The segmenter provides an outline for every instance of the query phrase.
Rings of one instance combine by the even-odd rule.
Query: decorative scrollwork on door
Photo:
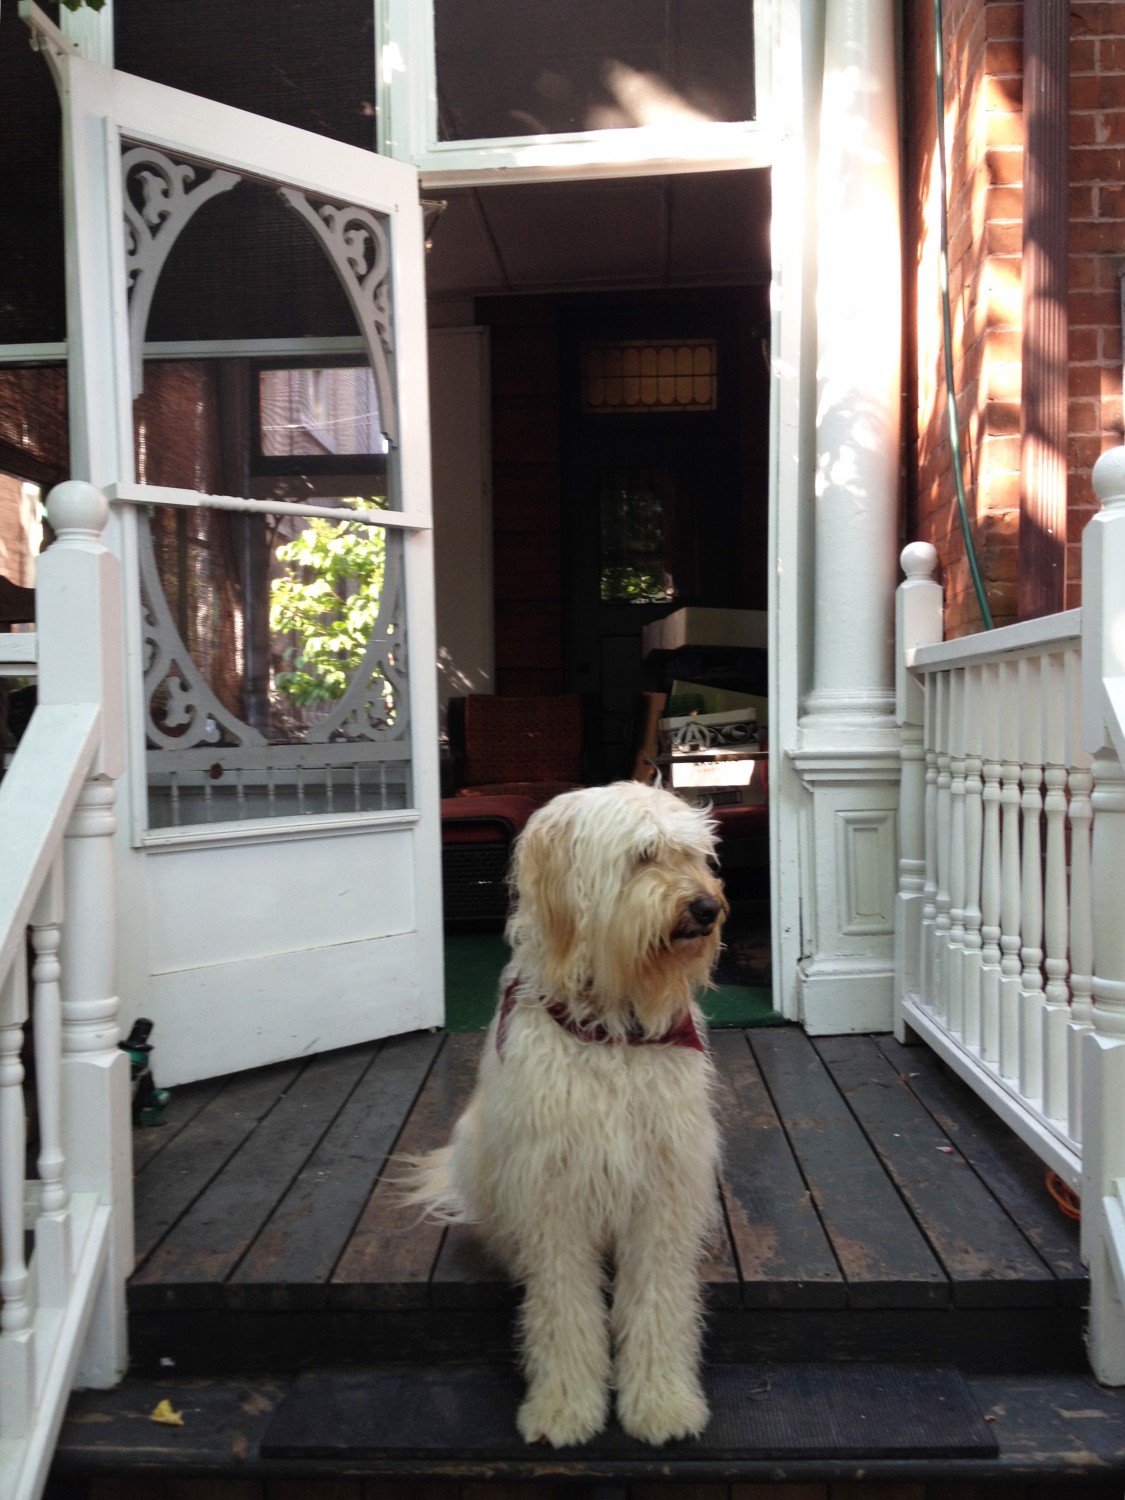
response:
[[[324,204],[316,211],[302,192],[285,186],[278,190],[283,201],[309,225],[327,253],[361,327],[378,393],[382,431],[390,444],[397,444],[398,423],[389,363],[393,355],[393,337],[388,278],[390,259],[386,228],[372,212],[358,207]]]
[[[381,741],[403,743],[408,742],[409,727],[401,547],[387,546],[383,586],[380,594],[378,615],[366,651],[346,690],[331,712],[310,729],[306,737],[308,743]]]
[[[236,186],[242,180],[238,173],[215,168],[209,172],[193,163],[177,162],[149,145],[128,149],[122,156],[122,181],[126,240],[132,392],[135,400],[142,392],[145,335],[154,291],[168,254],[185,226],[203,204]]]
[[[190,749],[205,745],[264,746],[267,742],[263,735],[227,710],[201,675],[172,618],[158,570],[148,518],[142,512],[137,529],[141,592],[144,662],[144,705],[146,737],[150,745],[164,749]]]

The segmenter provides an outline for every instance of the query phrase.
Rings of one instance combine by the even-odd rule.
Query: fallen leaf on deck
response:
[[[164,1399],[159,1402],[150,1415],[150,1420],[156,1423],[164,1425],[183,1426],[183,1414],[174,1410],[168,1399]]]

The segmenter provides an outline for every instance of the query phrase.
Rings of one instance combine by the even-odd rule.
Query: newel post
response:
[[[1092,481],[1104,509],[1087,524],[1083,539],[1082,727],[1085,748],[1093,754],[1093,810],[1091,896],[1093,955],[1091,1031],[1082,1038],[1083,1252],[1091,1277],[1090,1354],[1095,1376],[1105,1384],[1125,1384],[1125,1291],[1114,1272],[1125,1260],[1125,1227],[1121,1212],[1125,1159],[1125,922],[1121,917],[1125,880],[1125,631],[1125,447],[1103,454],[1095,466]]]
[[[133,1258],[129,1061],[119,1047],[116,945],[115,782],[123,770],[122,602],[119,564],[100,539],[109,513],[105,498],[91,484],[75,480],[58,485],[48,496],[47,515],[57,539],[40,560],[37,593],[40,701],[45,704],[97,703],[101,712],[99,749],[66,830],[63,859],[63,919],[58,954],[61,981],[63,1138],[68,1192],[92,1195],[109,1210],[111,1222],[107,1262],[75,1383],[104,1388],[120,1378],[127,1364],[124,1289]]]
[[[895,1034],[901,1042],[907,1038],[902,1008],[906,996],[921,994],[921,933],[927,869],[926,828],[926,754],[924,740],[926,693],[911,667],[915,648],[940,641],[943,634],[943,591],[933,577],[939,556],[931,544],[917,541],[904,548],[900,561],[906,577],[896,591],[896,720],[901,729],[901,772],[899,814],[899,887],[895,910]]]

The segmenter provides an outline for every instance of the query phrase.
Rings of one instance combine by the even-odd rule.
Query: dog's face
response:
[[[648,1031],[658,1032],[684,1012],[694,992],[706,985],[719,949],[721,925],[728,911],[721,884],[711,868],[715,835],[705,812],[690,807],[669,793],[633,781],[560,795],[534,814],[517,843],[514,864],[515,903],[508,934],[518,958],[529,958],[545,988],[595,1012],[603,1022],[628,1024],[630,1015]]]

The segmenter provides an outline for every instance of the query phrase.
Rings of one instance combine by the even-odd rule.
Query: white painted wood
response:
[[[983,667],[963,668],[965,683],[963,737],[965,752],[964,864],[965,868],[963,900],[964,920],[964,955],[961,979],[963,1014],[962,1034],[966,1046],[973,1052],[981,1052],[983,1032],[981,1007],[982,927],[981,888],[983,837],[982,725],[988,710],[982,691]]]
[[[815,586],[813,550],[816,387],[815,235],[816,128],[813,109],[820,85],[824,14],[819,0],[804,0],[800,6],[786,5],[778,15],[776,73],[792,83],[776,97],[778,132],[772,187],[771,256],[771,369],[769,495],[769,692],[771,719],[770,816],[771,918],[774,1008],[791,1020],[800,1018],[800,963],[810,952],[812,912],[804,902],[811,881],[801,852],[806,850],[806,792],[790,752],[799,745],[802,701],[811,683],[811,627]]]
[[[21,1052],[28,1013],[26,960],[21,951],[0,982],[0,1299],[0,1347],[5,1336],[19,1334],[29,1327],[34,1311],[28,1300],[28,1269],[24,1245],[24,1165],[26,1134]],[[26,1415],[16,1419],[22,1424],[15,1429],[7,1425],[14,1419],[0,1411],[0,1436],[24,1436]]]
[[[440,1022],[443,1010],[434,613],[422,221],[416,172],[396,162],[68,56],[55,62],[65,76],[71,393],[76,435],[71,447],[83,473],[112,490],[119,502],[108,534],[135,598],[138,560],[133,503],[200,504],[197,493],[148,491],[135,484],[119,173],[121,139],[289,187],[383,215],[390,243],[389,303],[394,332],[399,444],[388,458],[389,508],[366,519],[403,536],[413,806],[406,820],[370,815],[357,823],[401,830],[379,845],[379,858],[396,861],[380,874],[380,903],[365,927],[356,916],[369,871],[323,873],[307,899],[311,921],[281,921],[294,891],[307,889],[279,850],[288,846],[284,836],[235,819],[222,830],[198,830],[184,841],[148,833],[141,673],[142,643],[137,612],[130,607],[126,642],[128,758],[119,835],[120,989],[128,997],[123,1025],[146,1013],[154,1022],[156,1076],[167,1079],[233,1070],[257,1062],[279,973],[297,973],[294,948],[305,942],[318,962],[287,990],[294,1003],[283,1034],[293,1053],[352,1040]],[[176,952],[177,973],[220,973],[242,963],[238,989],[223,991],[224,1023],[200,1030],[186,1012],[172,1003],[158,948],[175,912],[212,911],[215,924],[186,921],[181,932],[194,934],[196,953]],[[410,910],[412,961],[368,988],[362,1000],[367,1032],[356,1031],[357,995],[337,980],[336,963],[349,975],[349,950],[401,925]],[[272,947],[263,922],[247,924],[255,949],[237,948],[237,906],[217,890],[196,904],[197,870],[208,846],[224,871],[237,865],[243,890],[272,893]],[[298,844],[308,870],[350,851],[339,830],[349,816],[310,817]],[[270,512],[279,506],[243,497],[214,497],[223,508]],[[327,509],[313,504],[285,508],[305,515]],[[110,1246],[114,1265],[125,1260],[124,1246]],[[319,863],[310,852],[322,837],[325,853]],[[298,993],[305,1029],[295,1030]],[[148,865],[154,858],[162,865],[157,880]],[[257,962],[270,983],[252,977]],[[113,355],[113,379],[107,379],[107,354]]]
[[[245,513],[321,517],[336,521],[358,522],[392,531],[430,530],[433,524],[431,515],[388,510],[344,509],[343,507],[206,494],[196,491],[162,486],[122,483],[105,487],[107,496],[112,501],[137,505],[159,504],[182,509],[206,508]]]
[[[1092,1027],[1093,940],[1091,871],[1092,777],[1091,758],[1082,746],[1081,723],[1081,654],[1073,652],[1067,655],[1067,745],[1070,841],[1069,858],[1069,951],[1071,1004],[1068,1028],[1068,1119],[1071,1138],[1082,1140],[1082,1035]]]
[[[995,710],[999,707],[1000,667],[994,663],[985,663],[981,670],[981,708],[991,704],[992,711],[982,713],[982,746],[983,752],[981,890],[981,1057],[989,1064],[998,1064],[1000,1047],[1001,937],[1001,778],[1002,774],[999,715]]]
[[[154,974],[358,941],[415,930],[418,918],[413,864],[414,827],[354,830],[348,835],[285,840],[274,837],[268,845],[272,879],[267,883],[261,879],[262,850],[257,841],[166,850],[148,858],[150,953]]]
[[[1020,774],[1021,842],[1020,950],[1021,978],[1019,997],[1019,1087],[1025,1098],[1040,1100],[1043,1088],[1042,1040],[1043,952],[1043,907],[1041,830],[1043,766],[1042,734],[1043,722],[1042,659],[1023,658],[1018,665],[1022,765]]]
[[[1001,797],[1001,969],[999,1070],[1003,1079],[1016,1079],[1019,1073],[1019,1000],[1021,967],[1019,958],[1021,921],[1020,806],[1020,710],[1018,663],[1004,660],[999,663],[1002,770]]]
[[[1064,1123],[1069,1119],[1068,1095],[1069,1077],[1068,1061],[1070,998],[1068,983],[1068,915],[1066,825],[1068,687],[1065,656],[1051,655],[1042,659],[1044,784],[1045,833],[1043,960],[1044,985],[1042,1007],[1043,1101],[1045,1114]]]
[[[38,649],[37,633],[30,631],[0,633],[0,675],[33,675],[36,669]]]
[[[907,1023],[989,1106],[1037,1155],[1069,1185],[1078,1192],[1082,1178],[1082,1159],[1074,1145],[1037,1111],[1030,1108],[1015,1088],[961,1046],[931,1014],[911,1001],[904,1007]]]
[[[933,680],[936,693],[937,757],[936,808],[937,881],[935,902],[933,987],[930,997],[931,1008],[944,1025],[949,1023],[949,945],[951,925],[950,867],[952,843],[950,726],[951,722],[951,672],[941,672]]]
[[[916,671],[927,672],[944,667],[982,661],[1000,661],[1028,652],[1037,656],[1050,649],[1062,649],[1077,642],[1082,633],[1083,610],[1076,609],[1006,626],[941,643],[920,647],[915,654],[913,665]]]
[[[182,1039],[174,1051],[156,1055],[160,1085],[174,1086],[212,1075],[230,1029],[231,996],[249,1001],[238,1040],[240,1063],[251,1068],[299,1055],[302,1050],[319,1051],[361,1043],[400,1031],[422,1029],[435,1025],[430,966],[419,964],[414,932],[297,950],[155,974],[151,983],[151,1008],[161,1015],[164,1026]],[[325,973],[332,974],[334,1004],[322,1005]],[[387,990],[397,997],[392,1011],[380,1002]]]
[[[770,165],[777,135],[764,124],[676,123],[619,129],[459,142],[440,142],[437,127],[437,92],[432,5],[426,0],[388,0],[381,10],[382,28],[379,43],[378,108],[379,150],[418,166],[427,189],[488,184],[501,173],[507,182],[541,181],[545,178],[590,179]],[[796,10],[794,0],[760,0],[755,7],[756,63],[760,120],[769,112],[777,9]]]
[[[1125,618],[1125,447],[1116,447],[1101,455],[1092,471],[1092,480],[1103,509],[1091,518],[1083,532],[1082,691],[1082,735],[1085,751],[1096,755],[1109,735],[1119,758],[1125,758],[1125,727],[1122,722],[1120,684],[1125,672],[1125,635],[1119,623]]]
[[[964,1031],[965,906],[966,876],[965,798],[966,794],[965,725],[965,668],[956,668],[950,674],[950,699],[949,708],[950,742],[949,932],[946,971],[946,1003],[949,1029],[954,1036],[962,1036]]]
[[[0,785],[0,826],[4,831],[4,858],[0,862],[0,974],[6,974],[22,948],[39,891],[60,848],[63,830],[96,750],[99,714],[95,705],[39,706]]]

